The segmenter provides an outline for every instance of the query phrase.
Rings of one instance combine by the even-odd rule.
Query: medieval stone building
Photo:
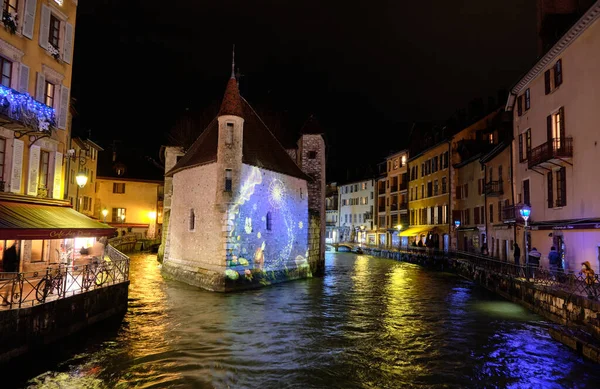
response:
[[[165,148],[166,173],[165,198],[165,211],[163,275],[213,291],[229,291],[258,287],[277,282],[317,275],[323,272],[324,265],[325,191],[325,144],[316,121],[311,119],[303,126],[296,150],[286,150],[244,98],[240,96],[236,79],[233,73],[227,85],[219,113],[183,155],[179,148]]]

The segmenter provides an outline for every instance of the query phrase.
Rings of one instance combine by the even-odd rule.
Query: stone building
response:
[[[166,180],[170,181],[165,195],[163,275],[213,291],[229,291],[259,287],[273,283],[321,274],[324,269],[325,201],[325,147],[320,128],[312,117],[303,126],[296,150],[286,150],[246,100],[240,96],[235,76],[231,74],[218,115],[207,127],[183,156],[178,156],[182,150],[166,148],[165,153]]]

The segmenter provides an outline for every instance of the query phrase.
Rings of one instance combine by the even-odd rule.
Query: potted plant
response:
[[[5,28],[8,31],[12,34],[15,34],[17,29],[17,14],[12,15],[11,13],[7,11],[3,11],[2,18]]]

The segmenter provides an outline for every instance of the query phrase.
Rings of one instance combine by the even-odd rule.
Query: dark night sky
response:
[[[250,103],[287,114],[291,123],[300,123],[313,112],[327,130],[329,180],[342,179],[345,166],[377,162],[389,152],[407,146],[407,123],[414,121],[444,120],[475,97],[495,96],[498,89],[510,87],[535,61],[535,2],[528,0],[443,0],[351,2],[312,0],[291,1],[115,0],[96,0],[79,2],[76,33],[72,96],[77,99],[75,107],[79,114],[74,120],[74,133],[84,135],[91,128],[93,139],[106,146],[114,138],[143,149],[146,154],[157,157],[159,145],[166,142],[164,135],[184,108],[201,111],[221,98],[230,72],[232,42],[236,44],[236,63],[243,75],[240,84],[241,93]]]

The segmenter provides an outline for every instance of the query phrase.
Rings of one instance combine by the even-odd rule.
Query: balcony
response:
[[[486,183],[484,189],[484,193],[489,196],[498,196],[503,194],[503,180],[498,180],[496,181],[490,181]]]
[[[37,101],[27,94],[20,93],[10,88],[0,85],[0,125],[14,130],[17,138],[27,135],[33,136],[37,140],[42,138],[51,136],[52,132],[56,125],[55,114],[55,110]]]
[[[327,228],[328,227],[332,227],[337,225],[337,223],[336,222],[328,221],[326,223]]]
[[[546,164],[550,165],[554,165],[558,164],[562,161],[569,163],[566,159],[571,159],[573,155],[573,144],[572,137],[567,137],[563,138],[555,138],[540,145],[531,150],[528,159],[528,167],[533,168],[538,166],[542,167]]]
[[[408,182],[402,182],[400,185],[400,191],[403,191],[408,189]]]
[[[507,206],[502,208],[502,219],[504,222],[508,222],[523,221],[523,220],[520,214],[520,209],[525,205],[523,204],[515,204],[517,205],[513,205]]]

